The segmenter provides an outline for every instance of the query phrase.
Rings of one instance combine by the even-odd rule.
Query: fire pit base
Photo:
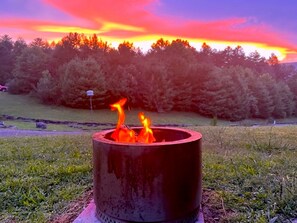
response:
[[[181,219],[179,219],[172,221],[166,221],[166,223],[186,223],[191,222],[191,223],[196,222],[197,218],[198,220],[197,216],[199,215],[199,209],[198,209],[194,211],[187,216]],[[112,218],[102,212],[101,213],[98,209],[96,215],[100,223],[100,218],[103,222],[116,223],[126,223],[130,221],[123,221],[118,219]]]
[[[97,219],[96,214],[96,207],[93,199],[90,203],[83,211],[73,222],[74,223],[102,223]],[[197,219],[195,223],[204,223],[204,219],[201,210],[200,211],[196,216],[197,216]]]

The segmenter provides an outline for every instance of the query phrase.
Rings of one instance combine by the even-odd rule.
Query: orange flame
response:
[[[128,99],[124,98],[115,103],[111,105],[110,105],[112,110],[117,110],[118,112],[118,116],[119,116],[117,125],[116,129],[118,129],[123,125],[125,120],[125,116],[124,111],[122,107],[124,106],[127,100]]]
[[[127,100],[128,99],[124,98],[114,104],[110,105],[112,110],[117,110],[118,112],[118,122],[116,128],[116,130],[112,133],[111,138],[115,140],[117,142],[136,142],[135,132],[134,131],[129,129],[124,126],[125,116],[123,108],[122,108],[125,104]]]
[[[138,142],[147,143],[151,143],[156,141],[155,137],[153,136],[153,132],[151,128],[150,127],[151,122],[150,119],[145,117],[144,114],[145,113],[140,112],[138,116],[144,128],[141,131],[138,136]]]
[[[151,143],[156,141],[153,135],[153,132],[150,126],[151,123],[149,118],[146,118],[143,113],[139,113],[139,118],[144,128],[142,129],[141,130],[139,135],[137,137],[135,132],[124,125],[125,118],[125,114],[123,108],[127,100],[128,99],[124,98],[119,101],[111,105],[110,105],[112,110],[117,110],[118,112],[118,120],[116,128],[114,132],[112,133],[111,138],[115,140],[117,142],[132,142]]]

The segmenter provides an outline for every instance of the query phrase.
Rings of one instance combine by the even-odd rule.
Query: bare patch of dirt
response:
[[[204,189],[203,191],[202,198],[202,210],[204,218],[205,223],[217,223],[228,222],[231,217],[235,215],[235,213],[231,210],[225,208],[224,202],[221,196],[213,190],[208,189]]]
[[[84,209],[85,209],[93,198],[93,190],[88,190],[90,191],[87,191],[81,196],[76,200],[70,203],[67,207],[64,212],[58,215],[52,217],[52,218],[50,221],[50,222],[55,223],[69,223],[74,221],[83,210]]]
[[[204,189],[202,196],[202,209],[205,223],[216,223],[229,222],[228,219],[232,216],[234,216],[234,212],[225,208],[224,203],[222,199],[219,194],[212,190]],[[90,202],[93,198],[93,190],[89,190],[84,193],[79,199],[72,202],[68,205],[64,212],[60,214],[53,217],[50,222],[55,223],[70,223],[74,221],[83,210],[83,209],[87,207]]]

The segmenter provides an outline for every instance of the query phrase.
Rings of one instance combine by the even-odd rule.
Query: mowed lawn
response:
[[[6,93],[0,92],[0,115],[11,115],[17,117],[22,117],[40,119],[81,122],[111,123],[117,123],[117,112],[110,110],[109,106],[104,109],[91,111],[86,109],[74,109],[61,106],[51,106],[42,104],[32,97],[21,95],[13,95]],[[211,119],[204,117],[192,112],[177,112],[161,113],[144,111],[146,116],[150,117],[152,124],[175,124],[198,125],[211,125]],[[140,125],[138,113],[143,110],[137,109],[125,109],[126,119],[125,123],[129,125]],[[219,120],[218,124],[230,123],[228,121]],[[27,129],[31,126],[26,125]],[[10,123],[14,125],[18,123]],[[21,129],[23,127],[19,125]]]
[[[193,129],[203,133],[203,208],[206,214],[206,208],[212,210],[212,214],[222,222],[290,222],[290,219],[297,218],[297,127],[260,127],[256,128],[248,127],[193,127]],[[0,222],[50,222],[54,216],[67,212],[66,208],[69,203],[76,200],[85,192],[92,188],[92,145],[90,133],[79,136],[37,137],[17,138],[0,138]]]
[[[38,100],[26,95],[12,95],[5,92],[0,92],[0,121],[2,115],[8,115],[16,117],[32,118],[37,119],[42,119],[58,121],[87,122],[103,123],[104,124],[108,123],[115,124],[117,121],[117,111],[111,111],[108,105],[105,109],[91,111],[86,109],[76,109],[60,106],[53,106],[41,104]],[[151,119],[153,125],[175,125],[208,126],[213,124],[213,119],[205,117],[193,112],[179,112],[175,111],[163,113],[144,111],[142,109],[126,108],[125,110],[126,118],[125,123],[128,125],[140,125],[138,114],[141,110],[145,115]],[[267,124],[267,120],[255,119],[232,122],[218,119],[216,124],[221,126],[238,125],[244,125],[246,126],[254,124]],[[25,122],[21,120],[4,120],[6,125],[10,125],[15,126],[19,129],[35,129],[35,122]],[[67,125],[48,124],[47,130],[68,131],[77,131],[77,128],[72,128]],[[297,118],[295,117],[284,119],[278,119],[276,123],[297,123]],[[90,128],[84,127],[85,130],[96,130],[96,128]]]

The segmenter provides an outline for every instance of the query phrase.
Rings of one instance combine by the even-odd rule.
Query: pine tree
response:
[[[264,79],[262,75],[256,79],[253,80],[253,85],[251,85],[251,90],[252,94],[256,99],[256,104],[257,112],[253,114],[253,117],[260,118],[268,118],[272,116],[272,113],[274,109],[274,103],[272,93],[268,88],[267,84],[265,81],[265,77]]]
[[[287,82],[291,92],[292,92],[293,98],[292,105],[292,107],[294,103],[295,107],[293,109],[293,115],[297,116],[297,72],[296,74],[291,76],[288,80]]]
[[[247,118],[250,116],[252,108],[252,103],[256,100],[251,94],[250,90],[246,81],[244,70],[242,67],[236,66],[237,67],[223,68],[216,68],[209,76],[209,80],[205,82],[202,88],[201,92],[200,107],[199,109],[201,113],[213,117],[217,117],[224,118],[232,120],[239,120]]]
[[[137,83],[138,85],[137,78],[139,72],[136,66],[132,65],[128,65],[122,66],[120,65],[116,67],[116,68],[112,73],[112,74],[107,76],[106,79],[107,87],[110,93],[111,99],[109,100],[114,101],[118,100],[121,98],[125,98],[129,99],[127,100],[130,106],[132,105],[136,105],[138,96],[138,91],[137,93],[138,88]]]
[[[94,59],[90,58],[83,60],[77,58],[72,60],[66,64],[64,74],[60,78],[62,98],[63,105],[64,104],[71,107],[80,108],[89,108],[89,99],[85,92],[88,90],[94,90],[93,103],[93,108],[100,108],[105,105],[106,93],[106,85],[104,76],[100,67]]]
[[[8,81],[8,80],[12,78],[12,72],[14,64],[13,51],[13,42],[9,36],[7,35],[3,35],[5,36],[0,36],[0,84],[5,85]]]
[[[36,95],[43,103],[48,104],[59,104],[61,99],[61,90],[59,84],[52,76],[48,70],[46,70],[42,72],[42,76],[39,80],[37,84],[36,93]]]
[[[42,76],[42,71],[47,70],[48,64],[48,56],[40,47],[34,46],[32,47],[28,47],[24,49],[19,57],[17,58],[14,70],[13,71],[14,78],[8,83],[9,87],[9,92],[17,94],[28,93],[36,89],[37,83]]]
[[[143,99],[143,103],[145,108],[159,112],[163,112],[172,110],[174,103],[173,101],[175,96],[175,93],[170,76],[165,66],[161,64],[151,67],[147,68],[143,77],[142,77],[140,82],[142,91],[138,93],[141,94]]]
[[[275,108],[272,114],[273,114],[273,117],[278,118],[286,118],[292,116],[295,107],[294,96],[287,84],[283,83],[285,82],[280,82],[276,84],[275,85],[275,93],[274,97],[275,103]]]

